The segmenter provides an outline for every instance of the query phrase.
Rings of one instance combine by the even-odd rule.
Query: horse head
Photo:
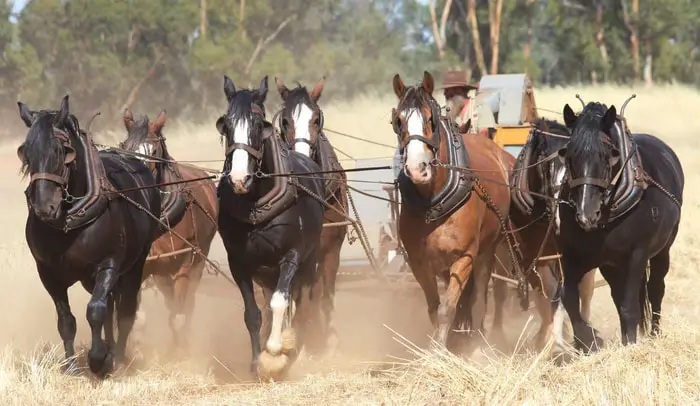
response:
[[[566,172],[566,168],[561,159],[557,159],[561,149],[566,147],[570,137],[569,129],[564,125],[556,121],[542,118],[535,122],[532,134],[525,147],[531,149],[532,153],[531,162],[535,165],[532,170],[528,170],[529,180],[529,186],[534,187],[534,191],[542,195],[558,199],[562,183]],[[558,203],[550,208],[556,217],[556,224],[555,233],[559,234]]]
[[[309,157],[315,151],[315,146],[318,138],[322,131],[324,123],[323,113],[317,103],[321,96],[324,88],[325,77],[321,77],[310,93],[299,82],[296,87],[290,90],[285,85],[282,80],[276,77],[275,80],[278,91],[283,101],[283,108],[279,118],[279,126],[283,139],[297,151]]]
[[[48,110],[34,111],[22,102],[18,102],[19,112],[20,117],[29,129],[25,141],[17,148],[17,154],[22,164],[21,170],[24,175],[30,175],[30,183],[25,191],[30,208],[42,221],[55,222],[61,218],[63,211],[63,203],[68,201],[71,197],[67,191],[71,173],[76,157],[76,150],[72,143],[77,135],[77,122],[70,113],[68,94],[62,99],[60,110]]]
[[[266,122],[264,104],[268,90],[268,77],[266,76],[262,79],[257,89],[243,89],[237,90],[233,82],[229,77],[224,76],[224,92],[228,102],[228,111],[216,121],[217,130],[226,141],[225,159],[223,172],[236,194],[247,194],[252,186],[255,174],[261,168],[263,155],[263,129]]]
[[[136,121],[132,112],[128,108],[124,110],[123,120],[127,133],[127,138],[119,144],[122,149],[140,154],[137,158],[146,161],[150,170],[155,173],[159,160],[170,159],[165,143],[165,138],[162,134],[162,129],[165,124],[167,119],[165,110],[162,110],[158,115],[155,121],[151,123],[147,115],[143,115]],[[156,160],[149,160],[148,157],[152,157]]]
[[[398,105],[392,112],[392,123],[394,131],[398,138],[398,142],[404,165],[403,169],[407,177],[416,185],[428,185],[433,179],[435,173],[430,163],[437,158],[440,142],[439,106],[432,95],[434,88],[434,77],[426,70],[422,82],[415,86],[406,86],[398,73],[393,78],[394,92],[399,100]]]
[[[596,102],[590,102],[583,109],[580,114],[576,115],[568,104],[564,108],[563,113],[566,125],[571,132],[571,139],[566,148],[562,148],[559,152],[560,160],[565,164],[568,175],[567,185],[570,190],[569,194],[576,211],[576,219],[581,228],[588,231],[598,228],[602,215],[603,210],[609,209],[608,205],[612,190],[611,185],[615,170],[620,163],[620,153],[615,143],[617,139],[613,133],[617,115],[615,105],[608,108],[603,104]]]

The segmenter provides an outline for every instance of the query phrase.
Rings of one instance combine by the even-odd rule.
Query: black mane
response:
[[[264,106],[259,101],[260,96],[258,90],[242,89],[237,91],[230,101],[225,118],[227,123],[231,130],[226,132],[227,142],[232,143],[233,130],[239,120],[247,118],[252,124],[256,123],[255,117],[252,106],[254,104],[261,108],[263,112],[262,122],[265,122],[264,115]]]
[[[23,146],[24,159],[20,171],[26,177],[29,173],[44,172],[58,173],[64,163],[65,155],[64,149],[60,141],[55,137],[53,129],[54,125],[54,121],[59,111],[51,110],[42,110],[35,113],[36,118],[29,130]]]
[[[315,105],[310,96],[306,87],[302,86],[299,82],[296,87],[290,90],[289,91],[285,99],[285,109],[289,107],[295,106],[303,104],[311,108],[313,108]]]
[[[147,116],[141,115],[138,119],[134,121],[129,130],[127,136],[126,140],[124,142],[124,149],[131,151],[135,151],[147,138],[149,133],[149,120]]]
[[[566,145],[569,140],[545,134],[535,132],[533,137],[530,140],[535,156],[548,156]],[[544,131],[569,138],[572,135],[566,125],[555,120],[540,118],[533,123],[534,128]]]
[[[587,161],[594,159],[600,162],[606,159],[609,154],[609,150],[604,142],[600,139],[600,122],[608,109],[607,105],[597,102],[589,102],[578,116],[575,127],[572,131],[571,138],[568,147],[568,156],[572,164],[576,167],[580,167]]]
[[[419,109],[424,105],[427,104],[428,106],[435,107],[437,103],[431,94],[427,93],[420,84],[415,86],[407,86],[403,97],[399,104],[398,109],[414,108]]]

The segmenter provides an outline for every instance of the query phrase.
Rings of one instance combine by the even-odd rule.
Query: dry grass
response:
[[[695,90],[675,86],[636,90],[639,97],[628,106],[626,117],[633,131],[657,134],[675,148],[684,166],[687,184],[682,228],[672,252],[672,270],[668,277],[663,324],[665,335],[657,340],[643,339],[639,345],[620,348],[618,320],[605,286],[596,291],[591,321],[602,330],[610,346],[595,356],[578,358],[566,366],[556,366],[547,360],[524,351],[511,356],[487,351],[469,361],[443,352],[422,350],[408,343],[394,344],[391,337],[398,335],[381,326],[386,323],[424,348],[424,333],[430,329],[421,292],[412,290],[409,297],[383,292],[338,291],[337,320],[343,341],[340,355],[319,365],[307,360],[294,367],[291,382],[272,384],[244,384],[249,356],[248,338],[237,306],[240,296],[232,289],[230,297],[215,299],[198,296],[193,356],[185,361],[168,360],[163,351],[145,351],[147,357],[108,381],[98,382],[86,376],[68,377],[59,372],[61,353],[52,302],[41,286],[22,235],[26,209],[21,191],[26,182],[12,175],[18,168],[13,145],[2,146],[0,165],[6,176],[0,183],[3,200],[3,231],[0,235],[0,266],[4,272],[0,305],[4,312],[0,344],[7,347],[0,355],[0,404],[132,404],[494,404],[652,404],[656,405],[700,403],[700,300],[693,289],[698,283],[700,228],[691,219],[694,212],[700,213],[700,194],[691,186],[700,184],[700,122],[694,120],[700,96]],[[325,107],[326,125],[332,129],[390,144],[395,143],[388,120],[395,98],[367,99]],[[179,159],[217,159],[222,152],[214,126],[198,127],[172,122],[167,130],[170,151]],[[565,101],[577,108],[576,92],[587,100],[596,99],[619,107],[633,90],[609,87],[578,89],[537,89],[536,99],[543,115],[557,119]],[[149,321],[156,327],[144,336],[144,348],[161,347],[169,335],[163,321],[162,300],[145,295],[143,305],[149,309]],[[389,157],[393,150],[369,145],[331,134],[331,142],[354,157]],[[83,316],[87,297],[80,286],[70,290],[71,304],[78,319],[79,341],[88,343],[88,328]],[[365,362],[386,360],[387,353],[406,359],[390,370],[375,370]],[[518,340],[523,316],[514,316],[512,341]],[[117,134],[102,134],[98,140],[114,144]],[[212,256],[223,257],[217,236]],[[218,169],[221,164],[214,162],[207,166]]]

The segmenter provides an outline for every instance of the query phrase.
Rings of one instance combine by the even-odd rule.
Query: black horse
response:
[[[104,376],[123,358],[128,337],[132,329],[138,305],[138,293],[141,285],[142,269],[150,247],[160,229],[143,209],[160,217],[160,197],[152,174],[142,162],[110,152],[98,152],[88,135],[80,129],[78,121],[69,111],[68,96],[64,96],[59,110],[32,111],[25,104],[18,102],[20,116],[29,129],[26,139],[16,152],[22,163],[22,173],[31,175],[30,183],[25,192],[29,209],[26,227],[26,239],[43,285],[54,301],[58,317],[58,329],[64,344],[67,371],[76,371],[74,343],[77,323],[69,307],[67,289],[79,280],[92,295],[87,307],[87,318],[92,331],[92,345],[88,355],[89,368],[95,373]],[[115,305],[118,322],[118,341],[114,344],[113,315]],[[106,343],[101,339],[104,327]]]
[[[232,275],[240,289],[245,305],[244,319],[250,335],[252,350],[252,368],[260,377],[278,376],[287,371],[303,345],[305,335],[312,324],[317,322],[317,299],[311,295],[313,285],[317,279],[317,253],[325,209],[320,200],[326,200],[324,180],[320,177],[265,176],[290,172],[305,173],[320,171],[320,167],[308,157],[286,148],[271,124],[265,118],[264,104],[268,90],[267,75],[263,78],[258,89],[236,89],[232,81],[225,75],[224,92],[228,102],[228,111],[216,121],[217,129],[226,141],[225,162],[219,188],[219,231],[225,246]],[[262,287],[272,312],[272,322],[263,331],[263,338],[269,335],[266,345],[266,352],[261,352],[261,314],[254,297],[254,280]],[[296,313],[291,321],[293,329],[282,329],[293,317],[285,318],[293,312],[290,300],[296,305]],[[297,328],[299,336],[298,345],[295,337]],[[268,361],[273,361],[278,365],[272,366]]]
[[[672,149],[657,137],[647,134],[629,134],[623,117],[618,117],[615,107],[607,108],[604,104],[593,102],[586,104],[578,117],[567,104],[563,110],[565,122],[572,135],[567,148],[561,149],[559,155],[566,165],[567,173],[561,192],[560,218],[561,222],[560,236],[565,276],[564,304],[573,326],[576,347],[594,352],[602,342],[597,333],[581,317],[579,306],[579,282],[588,270],[598,267],[611,289],[611,294],[619,315],[621,328],[621,340],[624,345],[637,342],[637,326],[645,333],[648,319],[647,303],[651,303],[651,334],[659,334],[660,310],[665,288],[664,279],[669,269],[670,257],[669,252],[677,234],[680,220],[684,179],[681,163]],[[647,281],[647,263],[650,269]]]

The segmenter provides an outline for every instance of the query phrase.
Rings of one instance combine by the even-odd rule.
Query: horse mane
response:
[[[426,104],[432,108],[437,107],[437,102],[432,95],[425,91],[421,85],[414,85],[410,86],[407,86],[403,97],[399,105],[399,108],[420,108],[422,104]]]
[[[25,178],[30,172],[37,172],[41,171],[50,172],[58,172],[64,162],[65,153],[60,142],[54,135],[53,129],[54,125],[53,121],[58,113],[58,111],[52,110],[42,110],[35,113],[37,117],[29,130],[23,146],[23,153],[25,158],[22,163],[20,171]],[[39,169],[39,164],[44,164],[45,168]]]
[[[284,102],[285,106],[296,106],[300,104],[304,104],[310,107],[314,107],[315,105],[310,96],[306,87],[297,82],[297,87],[290,90],[287,95]]]
[[[529,142],[533,149],[533,152],[537,155],[548,155],[563,147],[567,142],[567,140],[561,138],[535,132],[534,135]],[[533,124],[534,128],[540,130],[550,133],[566,137],[570,137],[571,133],[564,123],[561,123],[555,120],[544,118],[538,118]]]
[[[568,155],[575,165],[582,165],[584,161],[588,161],[592,158],[603,160],[608,154],[608,150],[600,138],[600,122],[608,109],[606,105],[598,102],[590,102],[584,108],[577,118],[575,127],[572,132],[568,147]]]
[[[139,146],[142,143],[147,139],[149,132],[149,120],[147,116],[141,115],[138,119],[134,121],[129,130],[127,136],[127,138],[124,142],[124,149],[132,151],[135,151]]]

